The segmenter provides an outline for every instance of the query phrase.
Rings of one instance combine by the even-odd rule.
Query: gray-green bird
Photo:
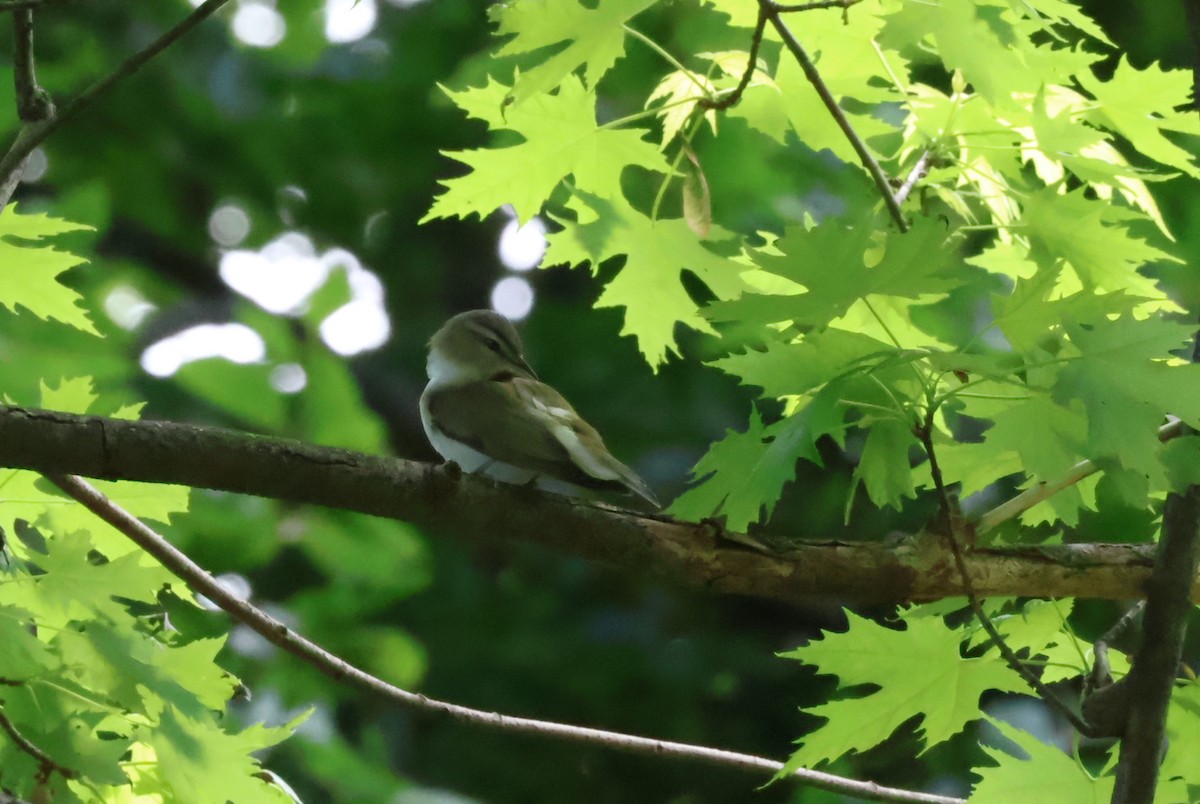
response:
[[[428,439],[439,454],[471,473],[480,472],[501,481],[520,484],[535,482],[541,489],[579,495],[581,489],[629,490],[659,507],[655,495],[638,475],[611,455],[599,435],[555,389],[540,381],[523,357],[520,337],[509,320],[490,310],[475,310],[451,317],[430,340],[427,367],[429,381],[420,400],[421,417]]]

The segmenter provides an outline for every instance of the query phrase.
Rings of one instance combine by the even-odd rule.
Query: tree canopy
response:
[[[451,0],[137,5],[46,0],[8,3],[14,97],[0,106],[11,148],[0,161],[0,338],[5,406],[0,410],[0,629],[0,794],[21,801],[281,801],[570,800],[970,801],[1194,801],[1200,794],[1195,641],[1185,643],[1200,550],[1200,372],[1195,362],[1198,114],[1185,18],[1200,42],[1200,6],[1141,8],[1060,0],[841,0],[785,6],[766,0],[516,0],[487,7]],[[433,469],[417,410],[428,338],[449,314],[488,305],[520,322],[530,361],[670,503],[662,515],[643,515]]]

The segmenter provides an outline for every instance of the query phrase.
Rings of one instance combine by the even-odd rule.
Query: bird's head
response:
[[[489,310],[473,310],[452,317],[434,334],[429,343],[427,370],[430,380],[448,382],[467,382],[516,377],[536,379],[536,375],[524,359],[520,337],[510,321],[501,315]]]

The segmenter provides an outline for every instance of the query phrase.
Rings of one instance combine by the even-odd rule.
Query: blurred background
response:
[[[105,411],[146,399],[145,417],[216,425],[431,461],[417,413],[427,338],[452,313],[490,305],[520,323],[530,362],[604,434],[610,447],[668,500],[684,488],[689,468],[728,428],[743,429],[753,395],[700,361],[718,355],[716,341],[683,333],[684,355],[653,375],[622,331],[620,310],[590,310],[611,270],[538,269],[547,221],[518,222],[502,209],[485,220],[419,222],[443,181],[464,169],[438,152],[485,145],[483,125],[465,120],[437,88],[481,83],[489,67],[487,4],[465,0],[236,0],[38,148],[16,198],[22,210],[44,210],[96,228],[61,239],[62,246],[95,259],[66,277],[90,301],[102,339],[0,310],[3,391],[20,402],[35,403],[39,380],[91,374]],[[188,514],[164,529],[192,557],[316,640],[389,681],[470,706],[781,757],[813,721],[796,710],[828,696],[833,681],[772,655],[842,621],[837,599],[801,609],[665,586],[545,551],[415,531],[401,523],[198,491]],[[253,692],[237,717],[276,723],[311,705],[316,709],[298,735],[263,759],[309,802],[611,802],[838,801],[837,797],[780,784],[755,793],[760,778],[672,761],[653,761],[429,720],[338,687],[238,629],[223,659]],[[786,165],[721,158],[753,148],[748,129],[731,119],[705,156],[717,224],[748,232],[768,210],[820,216],[841,212],[853,172],[795,142]],[[192,10],[186,2],[126,3],[97,0],[49,5],[37,13],[38,78],[61,104]],[[824,470],[803,464],[769,526],[773,532],[808,538],[883,538],[887,529],[916,527],[931,510],[923,500],[886,517],[855,499],[849,526],[843,522],[851,463],[832,450]],[[911,726],[883,747],[832,770],[889,784],[965,793],[969,780],[951,770],[982,759],[973,738],[953,740],[908,763],[918,744]],[[1135,65],[1191,66],[1180,5],[1084,2]],[[639,29],[678,51],[746,47],[745,32],[696,21],[694,0],[676,0],[637,18]],[[1183,258],[1200,245],[1200,216],[1188,183],[1154,185]],[[631,88],[658,57],[633,42],[604,87],[613,117],[639,110]],[[1196,311],[1200,289],[1180,265],[1161,274],[1183,304]],[[1129,521],[1104,525],[1124,539],[1149,535],[1149,517],[1130,511]],[[0,131],[17,131],[10,88],[0,95]],[[1101,629],[1118,606],[1096,603],[1080,615]],[[215,618],[186,625],[200,634],[222,627]]]

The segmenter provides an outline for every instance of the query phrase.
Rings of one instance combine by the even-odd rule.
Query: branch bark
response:
[[[495,483],[442,467],[230,431],[164,422],[135,422],[0,405],[0,466],[97,478],[180,484],[333,507],[412,522],[432,532],[538,544],[611,566],[682,582],[712,591],[799,603],[815,599],[889,603],[963,595],[964,591],[952,557],[937,538],[912,538],[896,546],[874,543],[801,543],[775,554],[744,548],[711,523],[685,523]],[[971,551],[965,560],[976,592],[982,596],[1073,596],[1114,599],[1140,598],[1153,562],[1153,545],[1069,545]],[[1193,595],[1200,600],[1200,585],[1193,584]]]
[[[515,733],[533,734],[562,741],[599,745],[633,754],[699,760],[710,764],[761,773],[782,771],[783,763],[762,757],[689,744],[677,743],[555,722],[509,716],[436,700],[395,686],[369,674],[315,644],[256,607],[224,589],[212,576],[169,542],[81,479],[73,476],[50,476],[46,478],[147,551],[193,590],[210,599],[225,611],[272,643],[336,681],[408,707],[473,725]],[[920,804],[966,804],[962,799],[896,789],[807,769],[798,769],[784,777],[813,787],[866,800]]]

